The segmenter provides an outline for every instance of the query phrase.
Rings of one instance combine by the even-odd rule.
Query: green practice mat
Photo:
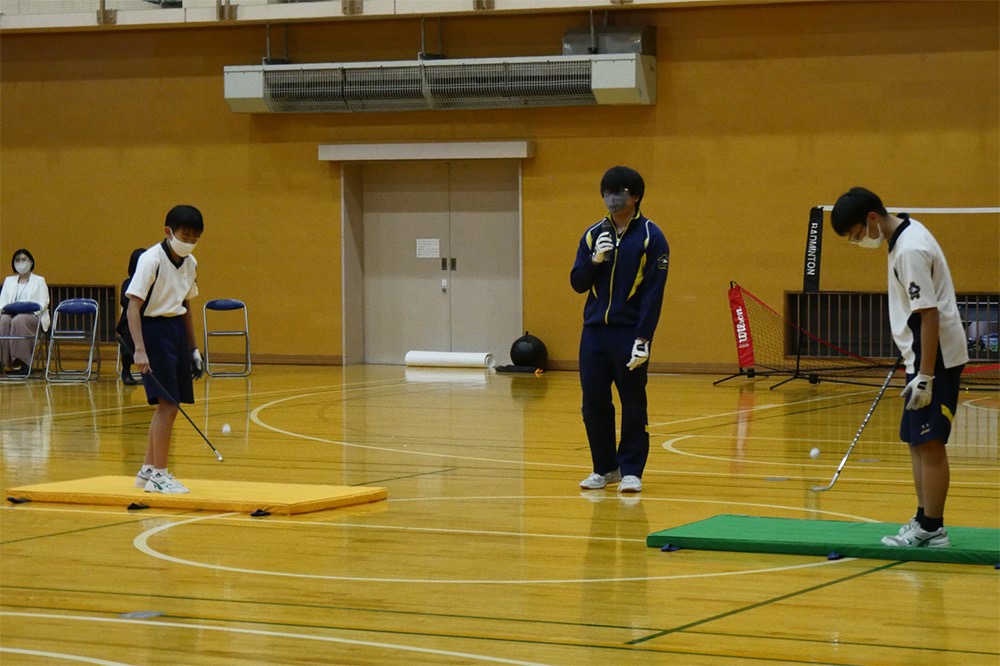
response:
[[[708,519],[653,533],[646,538],[647,547],[669,546],[694,549],[815,555],[826,557],[833,553],[846,557],[997,565],[1000,561],[1000,529],[947,526],[952,548],[898,548],[882,546],[880,537],[898,532],[899,524],[793,519],[724,514]]]

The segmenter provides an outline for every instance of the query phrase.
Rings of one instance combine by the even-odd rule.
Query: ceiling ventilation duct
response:
[[[561,56],[460,59],[435,58],[410,61],[304,64],[283,63],[224,67],[225,99],[233,111],[252,113],[289,112],[357,112],[460,109],[488,109],[596,105],[654,105],[656,60],[652,52],[652,29],[646,28],[629,31],[615,29],[614,42],[620,53],[596,53],[610,43],[601,32],[592,34],[593,48],[581,48],[578,38],[568,33]]]

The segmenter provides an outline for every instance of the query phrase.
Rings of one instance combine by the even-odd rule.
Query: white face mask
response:
[[[182,241],[171,235],[169,242],[171,248],[174,253],[183,258],[191,254],[198,243],[189,243]]]
[[[881,227],[876,226],[879,235],[875,238],[871,238],[868,233],[868,227],[866,223],[865,232],[862,238],[858,240],[852,240],[853,243],[859,247],[865,249],[876,249],[881,246],[883,238]]]
[[[28,260],[20,260],[14,262],[14,268],[16,272],[20,275],[24,275],[31,272],[31,262]]]

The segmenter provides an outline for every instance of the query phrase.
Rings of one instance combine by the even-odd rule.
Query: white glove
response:
[[[608,253],[614,250],[615,245],[611,232],[605,232],[600,234],[595,242],[592,258],[593,263],[598,264],[605,261]]]
[[[930,404],[932,398],[933,376],[918,373],[906,386],[900,395],[908,399],[904,408],[908,410],[915,410],[920,409]]]
[[[637,338],[634,343],[630,360],[627,364],[628,369],[631,371],[644,364],[648,361],[649,355],[649,341],[640,339]]]
[[[192,378],[198,380],[204,375],[204,365],[202,357],[198,349],[195,348],[191,350],[191,358]]]

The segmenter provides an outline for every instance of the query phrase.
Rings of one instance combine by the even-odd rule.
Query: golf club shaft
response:
[[[829,484],[825,486],[815,486],[811,488],[815,492],[822,492],[831,489],[836,482],[847,461],[879,402],[896,372],[902,363],[902,356],[899,356],[887,376],[847,450],[836,470]]]
[[[165,388],[155,375],[150,368],[149,372],[143,375],[148,376],[156,385],[161,395],[175,406],[202,438],[211,449],[215,455],[218,461],[222,462],[224,458],[208,438],[185,411],[180,404]],[[120,334],[116,334],[116,340],[122,345],[134,356],[134,350]]]

